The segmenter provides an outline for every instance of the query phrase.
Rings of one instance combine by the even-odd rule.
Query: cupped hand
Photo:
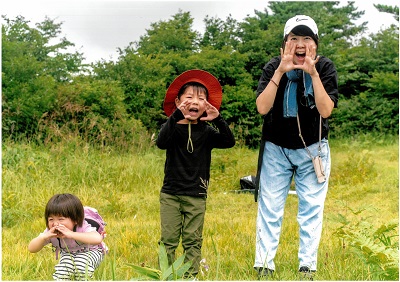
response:
[[[316,73],[317,73],[317,71],[315,67],[316,63],[318,62],[320,57],[316,55],[317,46],[308,44],[306,46],[306,55],[304,64],[300,65],[295,65],[296,70],[297,69],[300,69],[309,74],[312,75]]]
[[[57,226],[56,225],[55,230],[56,232],[54,233],[58,233],[58,236],[56,237],[65,238],[70,238],[73,233],[73,231],[72,231],[63,225],[61,224]]]
[[[188,114],[190,102],[188,99],[184,100],[178,107],[178,108],[182,113],[184,115],[185,119],[190,119],[191,117],[189,113]]]
[[[207,115],[205,117],[201,117],[200,120],[203,121],[211,121],[218,117],[220,114],[217,108],[216,108],[211,104],[207,101],[205,101],[205,111]]]
[[[58,237],[60,234],[61,233],[56,230],[56,226],[54,226],[48,230],[50,231],[45,233],[44,234],[49,238],[54,237]]]
[[[296,49],[296,45],[294,42],[290,41],[286,41],[285,44],[285,48],[280,48],[281,57],[281,61],[279,66],[277,70],[283,73],[289,72],[290,71],[296,68],[293,62],[295,54]]]

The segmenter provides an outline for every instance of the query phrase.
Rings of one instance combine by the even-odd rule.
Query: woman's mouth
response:
[[[304,64],[306,55],[305,53],[295,53],[295,64]]]

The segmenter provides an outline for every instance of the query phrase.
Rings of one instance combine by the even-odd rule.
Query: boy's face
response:
[[[183,113],[189,120],[194,121],[198,119],[204,114],[205,108],[207,97],[205,92],[200,89],[196,88],[196,90],[193,86],[189,86],[181,96],[180,98],[176,98],[175,102],[177,109],[184,102],[186,101]]]
[[[288,36],[287,41],[291,43],[296,45],[295,52],[293,58],[293,63],[296,65],[300,65],[304,64],[306,55],[306,49],[309,48],[313,49],[311,48],[317,47],[316,43],[315,42],[311,36],[300,36],[296,35],[291,32],[290,32]],[[313,54],[314,56],[317,54]]]

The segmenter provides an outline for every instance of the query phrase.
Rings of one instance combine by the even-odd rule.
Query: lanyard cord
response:
[[[300,137],[302,141],[304,146],[308,153],[311,158],[312,160],[313,158],[313,157],[310,151],[306,145],[306,144],[302,136],[301,132],[299,116],[297,113],[297,121],[299,132],[299,137]],[[319,141],[318,154],[320,157],[321,153],[321,140],[322,122],[322,118],[320,115],[319,128]]]
[[[191,137],[191,121],[189,121],[188,128],[188,135],[187,150],[189,153],[193,153],[194,149],[193,147],[193,143]]]

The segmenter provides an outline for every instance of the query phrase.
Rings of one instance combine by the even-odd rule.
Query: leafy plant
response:
[[[393,220],[381,225],[378,229],[374,229],[374,226],[363,218],[357,219],[359,220],[350,221],[344,216],[339,213],[339,220],[342,224],[334,234],[343,239],[343,247],[346,247],[346,242],[355,249],[358,254],[362,257],[364,262],[368,265],[373,274],[385,280],[398,280],[399,274],[399,253],[398,230],[398,220]],[[349,208],[353,214],[357,216],[361,214],[365,209],[362,209],[355,211]]]
[[[169,266],[167,254],[164,244],[160,241],[159,248],[159,265],[160,269],[150,268],[151,267],[132,265],[134,264],[128,264],[133,270],[140,275],[148,278],[151,280],[159,280],[163,281],[180,280],[184,279],[187,272],[191,265],[191,261],[184,263],[185,254],[181,255],[171,266]]]

